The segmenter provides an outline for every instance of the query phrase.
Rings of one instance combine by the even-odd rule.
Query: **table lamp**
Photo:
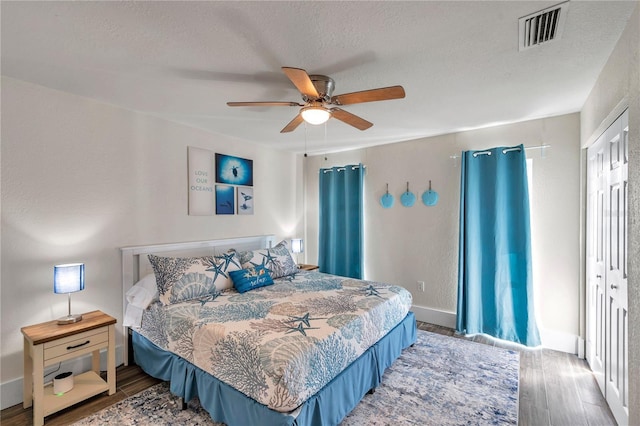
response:
[[[291,248],[292,252],[296,254],[296,262],[299,263],[298,260],[298,253],[302,253],[303,251],[303,240],[298,238],[291,240]]]
[[[85,282],[85,269],[83,263],[73,263],[75,264],[54,265],[54,293],[58,294],[63,293],[68,293],[68,315],[58,319],[58,324],[68,324],[75,323],[82,320],[82,315],[78,314],[71,315],[71,293],[74,292],[83,290]]]

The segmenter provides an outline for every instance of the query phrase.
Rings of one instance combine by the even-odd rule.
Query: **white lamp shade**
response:
[[[73,263],[75,264],[54,265],[54,293],[70,293],[83,290],[85,286],[85,269],[83,263]]]
[[[302,108],[301,113],[303,119],[308,123],[313,125],[317,125],[325,123],[329,119],[331,114],[329,110],[323,107],[319,106],[311,106],[309,107]]]
[[[291,242],[291,248],[293,253],[302,253],[303,251],[303,240],[301,239],[292,239]]]

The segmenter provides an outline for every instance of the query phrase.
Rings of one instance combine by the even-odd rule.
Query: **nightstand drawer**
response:
[[[88,347],[95,349],[96,344],[102,347],[106,346],[109,338],[108,327],[102,327],[54,341],[48,342],[44,344],[44,358],[45,362],[54,358],[82,351],[87,352]]]

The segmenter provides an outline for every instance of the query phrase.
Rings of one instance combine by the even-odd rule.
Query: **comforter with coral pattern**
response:
[[[357,358],[405,318],[412,304],[411,294],[402,287],[341,277],[315,272],[300,272],[292,276],[276,279],[274,285],[260,288],[241,294],[232,289],[224,291],[214,299],[206,302],[195,300],[170,305],[152,304],[144,315],[140,333],[161,348],[173,352],[257,401],[276,411],[290,412],[321,389]]]

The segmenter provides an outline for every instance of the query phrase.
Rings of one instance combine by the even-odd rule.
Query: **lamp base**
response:
[[[78,322],[82,320],[82,315],[80,314],[72,314],[67,316],[60,318],[57,320],[57,324],[62,325],[66,324],[70,324]]]

